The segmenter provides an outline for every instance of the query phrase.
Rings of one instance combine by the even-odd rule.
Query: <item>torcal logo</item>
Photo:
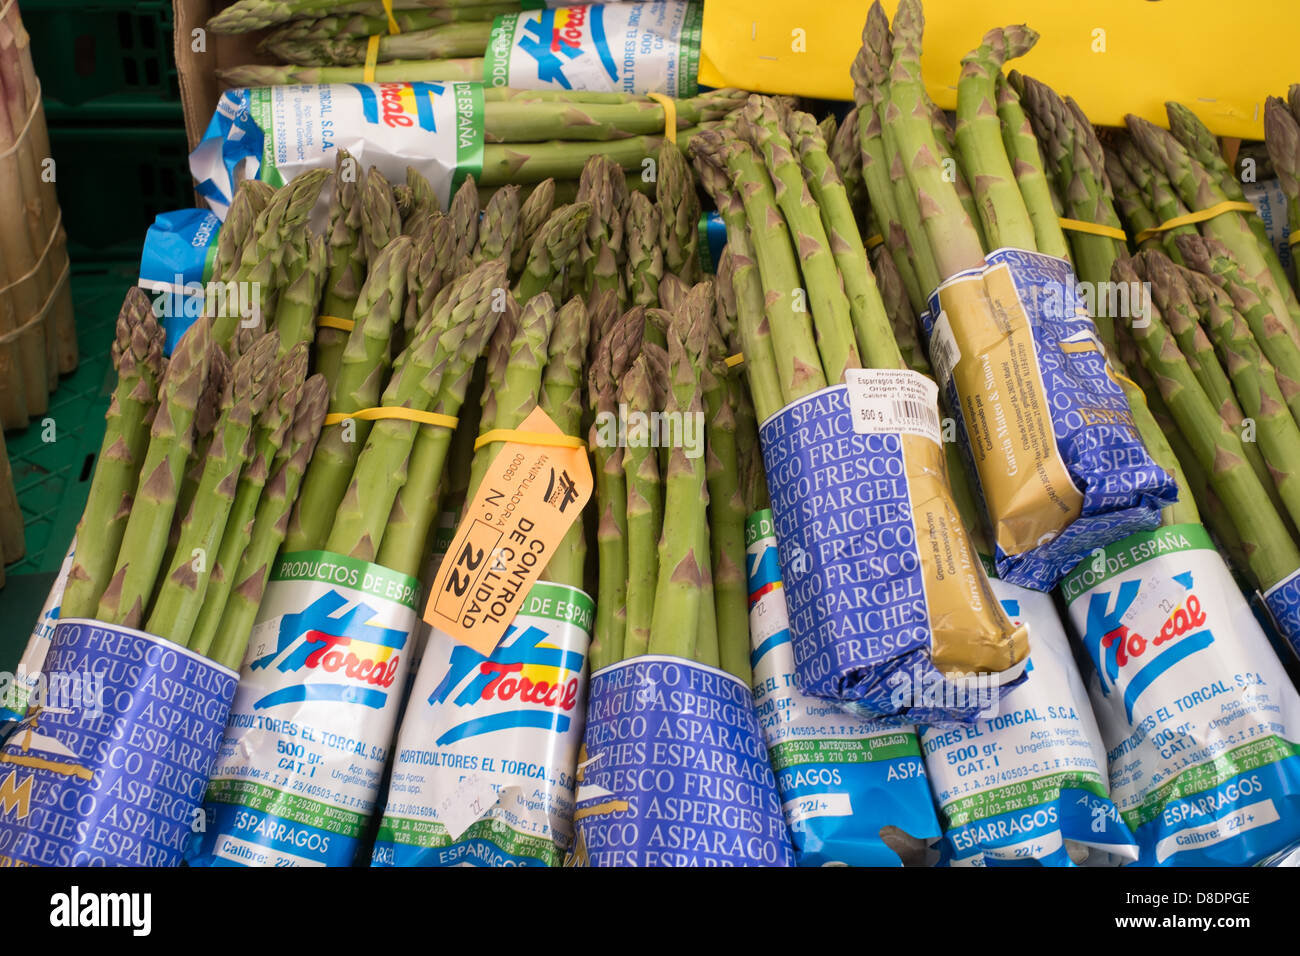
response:
[[[557,84],[565,89],[573,89],[572,84],[565,72],[565,65],[581,56],[584,27],[589,28],[591,40],[602,66],[612,82],[617,82],[618,72],[605,35],[602,5],[545,10],[540,13],[539,19],[526,21],[523,28],[524,34],[518,42],[519,49],[533,58],[538,63],[538,78],[543,82]]]
[[[1109,594],[1101,591],[1092,595],[1089,601],[1085,639],[1094,660],[1098,662],[1098,676],[1103,694],[1108,696],[1125,670],[1124,699],[1127,717],[1131,720],[1136,699],[1161,675],[1194,653],[1210,646],[1214,640],[1212,631],[1204,628],[1207,617],[1198,597],[1193,592],[1190,572],[1173,577],[1186,591],[1183,600],[1168,614],[1158,633],[1150,639],[1122,623],[1121,619],[1138,597],[1142,584],[1139,580],[1124,581],[1115,592],[1115,607],[1108,612]],[[1160,648],[1159,653],[1151,654],[1152,648]]]
[[[511,624],[490,658],[465,645],[457,643],[451,653],[447,673],[428,698],[429,705],[444,704],[449,700],[459,707],[473,706],[483,701],[514,701],[531,706],[470,719],[444,732],[435,743],[440,746],[462,739],[499,730],[526,727],[565,732],[572,723],[568,713],[576,708],[580,676],[584,661],[582,653],[544,645],[548,633],[533,625],[523,629]]]
[[[351,84],[361,95],[364,119],[369,123],[394,128],[410,128],[416,126],[430,132],[437,132],[433,104],[433,98],[440,95],[447,89],[443,84],[423,82],[407,83]]]
[[[251,665],[254,670],[273,666],[282,673],[315,670],[349,679],[350,683],[300,683],[274,691],[255,702],[254,709],[260,709],[290,702],[325,699],[354,703],[377,709],[383,707],[398,670],[401,650],[408,637],[406,631],[369,624],[376,611],[362,602],[336,618],[335,614],[350,601],[332,589],[300,613],[284,615],[280,621],[275,650],[253,661]]]

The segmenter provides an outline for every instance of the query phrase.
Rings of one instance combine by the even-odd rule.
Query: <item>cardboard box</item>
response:
[[[216,70],[251,63],[271,63],[276,61],[256,53],[256,47],[265,31],[241,35],[226,36],[207,31],[205,27],[209,19],[222,9],[231,5],[231,0],[173,0],[175,28],[174,37],[174,50],[187,135],[190,149],[195,147],[213,115],[222,87],[216,77]]]

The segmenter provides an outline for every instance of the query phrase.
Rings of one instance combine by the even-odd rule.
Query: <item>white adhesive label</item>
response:
[[[676,97],[691,97],[697,93],[702,5],[684,0],[660,0],[614,4],[587,4],[506,14],[496,18],[485,57],[485,84],[492,86],[526,89],[555,89],[636,93],[661,93]]]
[[[929,343],[931,362],[938,383],[946,389],[951,377],[953,368],[960,362],[962,357],[951,328],[951,324],[947,311],[940,311],[933,327]]]
[[[854,431],[860,434],[910,434],[929,439],[941,445],[941,433],[938,412],[938,388],[933,380],[917,372],[895,369],[856,369],[845,372]]]
[[[374,865],[557,865],[573,838],[574,778],[585,718],[586,658],[594,606],[589,596],[575,588],[541,581],[530,590],[517,615],[489,658],[432,628],[399,734],[389,794],[374,852]]]

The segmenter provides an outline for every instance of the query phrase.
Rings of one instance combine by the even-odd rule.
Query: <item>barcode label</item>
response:
[[[946,311],[941,311],[933,326],[929,343],[930,356],[936,379],[941,386],[946,388],[951,377],[952,371],[962,358],[952,333],[950,322]]]
[[[941,429],[937,405],[938,389],[933,380],[913,371],[889,369],[850,370],[846,375],[854,431],[861,434],[902,433],[928,438],[937,444],[941,442]]]

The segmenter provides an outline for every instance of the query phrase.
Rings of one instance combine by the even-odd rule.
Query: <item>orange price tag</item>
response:
[[[593,491],[593,479],[586,449],[506,441],[493,461],[473,500],[469,502],[435,579],[424,614],[424,621],[486,656],[490,655],[570,526],[578,520]],[[542,409],[535,409],[516,431],[564,435]]]

